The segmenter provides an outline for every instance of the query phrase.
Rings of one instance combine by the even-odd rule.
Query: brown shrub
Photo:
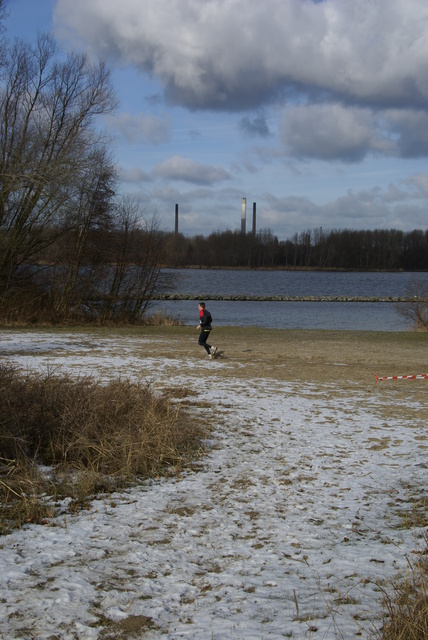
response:
[[[199,448],[203,434],[196,419],[165,396],[158,397],[148,385],[119,379],[104,385],[90,377],[75,379],[54,374],[39,375],[32,373],[20,374],[13,367],[0,365],[0,392],[2,399],[0,410],[0,457],[4,463],[0,471],[0,499],[9,514],[11,502],[28,501],[40,492],[40,478],[32,484],[39,490],[30,492],[23,478],[30,472],[36,477],[39,464],[56,470],[49,479],[50,486],[43,488],[51,494],[69,494],[80,500],[100,487],[107,487],[111,490],[125,479],[149,477],[179,469],[188,462]],[[11,484],[12,475],[17,486]],[[114,484],[108,479],[115,478]]]

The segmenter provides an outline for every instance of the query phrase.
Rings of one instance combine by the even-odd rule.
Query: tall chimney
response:
[[[175,204],[175,234],[177,237],[178,233],[178,204]]]
[[[242,202],[241,221],[241,233],[244,234],[246,233],[246,198],[242,198]]]
[[[254,237],[256,234],[256,204],[254,201],[253,206],[253,220],[252,233]]]

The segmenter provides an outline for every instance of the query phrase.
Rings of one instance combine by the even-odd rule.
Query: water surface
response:
[[[164,270],[176,276],[176,281],[170,293],[197,295],[202,300],[213,295],[296,296],[402,297],[407,296],[412,288],[420,288],[428,283],[428,273],[377,273],[289,271],[228,270],[210,269]],[[216,326],[256,326],[268,328],[365,330],[376,331],[405,331],[412,328],[411,322],[398,313],[399,304],[390,302],[320,302],[216,301],[206,301]],[[158,301],[153,306],[181,320],[187,325],[196,325],[198,317],[197,301]]]

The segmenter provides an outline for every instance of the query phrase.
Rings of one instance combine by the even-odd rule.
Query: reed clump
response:
[[[18,309],[14,307],[5,309],[0,303],[0,326],[5,328],[36,327],[54,327],[63,326],[86,327],[105,327],[160,326],[183,326],[184,324],[180,319],[175,317],[163,310],[143,314],[131,319],[125,314],[117,314],[112,318],[107,318],[95,312],[86,312],[80,308],[71,310],[66,313],[60,313],[41,307],[28,305],[23,309]]]
[[[184,323],[179,319],[162,310],[153,313],[142,318],[141,323],[144,326],[184,326]]]
[[[425,547],[422,551],[416,555],[416,560],[409,563],[408,577],[393,580],[383,594],[383,623],[378,635],[379,640],[426,640],[428,636],[428,533],[426,532],[424,537]]]
[[[200,450],[203,434],[200,424],[194,416],[165,396],[157,396],[149,385],[118,378],[104,385],[91,377],[73,379],[67,375],[23,373],[11,366],[0,365],[0,394],[2,399],[0,412],[0,531],[6,531],[25,522],[41,522],[55,513],[52,504],[61,497],[70,496],[70,505],[76,508],[101,491],[112,491],[135,478],[146,478],[179,471]]]

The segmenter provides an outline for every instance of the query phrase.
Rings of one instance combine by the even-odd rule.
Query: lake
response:
[[[399,297],[410,295],[412,288],[417,290],[428,285],[428,273],[407,273],[286,271],[227,270],[217,269],[164,269],[163,273],[174,276],[175,282],[169,293],[197,295],[202,300],[217,295],[286,296]],[[215,326],[257,326],[266,328],[368,330],[375,331],[406,331],[412,328],[412,323],[397,312],[398,304],[390,302],[325,302],[207,301],[207,305],[213,317]],[[154,302],[152,310],[162,310],[189,325],[197,325],[198,317],[197,300],[168,301]]]

